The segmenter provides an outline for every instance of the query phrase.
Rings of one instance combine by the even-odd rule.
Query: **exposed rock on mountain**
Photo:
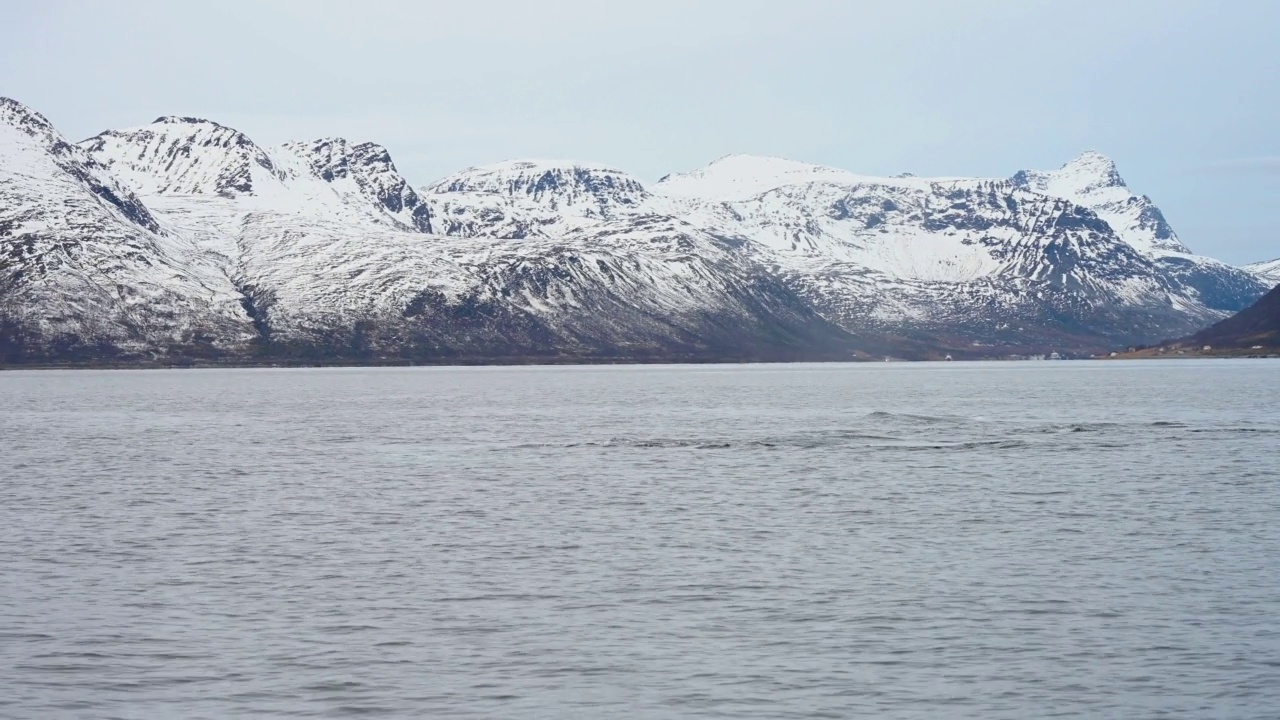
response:
[[[307,143],[287,143],[280,149],[295,159],[301,159],[313,177],[328,183],[335,193],[356,204],[366,204],[386,214],[409,230],[430,233],[432,229],[429,209],[410,185],[397,171],[388,151],[380,145],[369,143],[352,145],[342,138],[330,138]]]

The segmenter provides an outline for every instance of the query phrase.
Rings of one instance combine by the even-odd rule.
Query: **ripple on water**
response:
[[[0,490],[0,717],[329,717],[947,718],[1108,717],[1224,717],[1271,720],[1280,702],[1279,576],[1280,387],[1270,364],[1191,362],[1172,365],[1060,363],[936,367],[797,366],[0,373],[0,431],[10,472]]]

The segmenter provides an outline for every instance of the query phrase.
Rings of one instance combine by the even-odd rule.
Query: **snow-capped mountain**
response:
[[[67,142],[44,117],[11,100],[0,98],[0,354],[14,358],[51,359],[178,352],[217,352],[241,345],[252,337],[252,327],[240,309],[240,295],[212,261],[191,240],[169,231],[135,194],[81,148]]]
[[[641,206],[649,197],[649,193],[638,180],[618,170],[599,165],[560,161],[523,160],[473,168],[441,180],[428,187],[430,193],[471,193],[504,196],[561,214],[606,219],[626,210]]]
[[[448,359],[553,358],[786,359],[950,353],[985,356],[1053,347],[1079,351],[1184,334],[1249,304],[1267,289],[1259,276],[1190,254],[1148,199],[1130,194],[1110,161],[1092,152],[1051,173],[1022,172],[1009,179],[874,177],[774,158],[735,156],[648,185],[616,168],[569,161],[515,161],[468,169],[415,191],[381,146],[333,138],[264,148],[236,130],[200,118],[172,117],[69,144],[39,116],[12,100],[0,103],[0,346],[10,361],[93,355]]]
[[[230,196],[258,191],[266,184],[283,180],[283,174],[266,154],[242,133],[215,123],[195,118],[168,116],[159,118],[147,126],[105,132],[80,144],[85,151],[114,172],[120,181],[142,194],[219,195]]]
[[[347,204],[375,209],[380,215],[385,215],[406,229],[429,233],[432,229],[429,209],[410,185],[397,171],[388,151],[382,146],[369,142],[352,145],[342,138],[330,138],[307,143],[286,143],[276,153],[287,156],[292,162],[286,166],[286,180],[306,178],[313,181],[317,178],[327,184],[327,189],[344,199]]]
[[[1280,284],[1280,258],[1272,260],[1260,262],[1246,265],[1244,269],[1262,277],[1273,284]]]
[[[386,149],[372,143],[352,144],[337,138],[288,143],[266,150],[238,131],[207,120],[187,117],[162,117],[147,126],[105,132],[78,145],[140,197],[191,197],[195,203],[238,208],[244,211],[271,211],[365,225],[371,224],[423,232],[431,231],[429,211],[407,181],[398,173]]]
[[[1149,197],[1136,195],[1129,190],[1111,159],[1095,151],[1088,151],[1054,171],[1020,171],[1012,177],[1015,186],[1070,201],[1091,210],[1110,225],[1120,237],[1139,251],[1149,256],[1171,254],[1190,255],[1191,251],[1182,243],[1159,209]]]
[[[493,237],[507,239],[556,236],[613,219],[635,216],[653,197],[638,180],[618,170],[603,166],[566,161],[524,160],[471,168],[440,180],[423,188],[422,192],[440,225],[439,231],[449,235]]]
[[[1148,196],[1134,194],[1125,184],[1112,160],[1094,151],[1089,151],[1055,171],[1021,171],[1013,177],[1014,185],[1068,200],[1091,210],[1108,223],[1124,241],[1155,262],[1172,283],[1190,290],[1198,303],[1214,311],[1231,313],[1240,310],[1241,299],[1253,296],[1257,289],[1257,276],[1212,259],[1196,255],[1182,243],[1159,209]]]
[[[422,189],[445,233],[478,237],[552,237],[641,218],[674,218],[737,245],[740,253],[788,283],[830,318],[851,332],[971,337],[975,342],[1016,344],[1103,334],[1160,334],[1162,328],[1194,327],[1233,311],[1264,291],[1256,276],[1186,252],[1154,251],[1141,234],[1150,229],[1135,221],[1122,234],[1090,208],[1061,195],[1073,188],[1083,194],[1127,194],[1112,163],[1090,152],[1061,171],[1070,184],[1047,172],[1035,175],[1055,193],[1030,189],[1025,172],[1009,179],[873,177],[781,159],[734,155],[699,170],[665,177],[646,192],[640,183],[612,169],[568,163],[509,163],[472,169]],[[572,200],[550,208],[548,188]],[[530,202],[531,187],[540,187],[542,202]]]
[[[272,352],[335,357],[379,353],[431,357],[581,354],[585,356],[676,357],[722,356],[802,357],[848,339],[783,284],[763,282],[752,263],[741,264],[706,234],[677,222],[651,218],[605,227],[592,224],[613,216],[611,204],[628,204],[628,193],[646,194],[642,185],[616,172],[570,168],[543,172],[530,163],[513,163],[488,176],[478,171],[447,185],[465,216],[484,215],[489,206],[512,207],[512,214],[558,225],[558,232],[476,236],[460,232],[445,237],[430,235],[437,212],[443,229],[459,226],[447,202],[436,212],[403,180],[382,147],[333,139],[263,149],[230,129],[205,120],[163,118],[150,126],[102,134],[81,144],[103,166],[125,168],[121,175],[169,229],[222,258],[224,271],[242,295],[245,313]]]

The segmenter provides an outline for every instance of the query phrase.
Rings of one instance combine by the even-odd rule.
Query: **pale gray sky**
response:
[[[649,181],[736,152],[777,155],[874,174],[1007,176],[1022,168],[1054,168],[1087,148],[1112,155],[1130,186],[1153,197],[1192,249],[1236,263],[1280,256],[1280,42],[1280,2],[1242,0],[1230,3],[1183,0],[885,0],[596,0],[301,1],[237,2],[3,0],[0,4],[0,93],[33,106],[74,139],[172,114],[203,116],[241,129],[261,144],[334,135],[386,144],[402,172],[417,186],[472,165],[519,157],[568,158],[609,163]]]

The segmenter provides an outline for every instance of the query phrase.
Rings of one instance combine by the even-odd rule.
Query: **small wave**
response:
[[[1032,434],[1094,433],[1110,431],[1123,428],[1122,424],[1110,422],[1072,422],[1068,423],[1053,423],[1030,426],[1021,432]]]
[[[900,451],[947,451],[985,449],[1018,449],[1030,445],[1026,440],[1015,437],[991,437],[968,439],[947,440],[909,433],[896,435],[892,434],[842,429],[793,435],[734,439],[719,437],[696,437],[682,438],[660,437],[615,437],[607,440],[563,443],[524,443],[491,447],[491,451],[505,451],[588,448],[654,450],[681,449],[707,451],[732,450],[802,450],[847,449],[853,451],[895,450]]]
[[[897,436],[850,431],[846,432],[841,431],[835,434],[838,438],[849,440],[899,441],[902,439]]]
[[[303,686],[301,689],[314,692],[333,692],[347,690],[357,689],[365,687],[363,683],[352,681],[327,681]]]
[[[704,449],[729,449],[734,446],[731,442],[720,440],[696,439],[657,439],[635,440],[619,440],[615,439],[609,443],[613,446],[624,445],[639,448],[681,448]]]
[[[1198,428],[1192,429],[1188,432],[1195,433],[1238,434],[1280,434],[1280,428],[1238,427],[1222,427],[1220,428]]]
[[[44,653],[33,655],[32,658],[41,660],[63,658],[72,658],[93,660],[102,659],[111,659],[115,656],[109,654],[85,651],[87,652],[64,652]]]
[[[984,449],[1015,449],[1027,447],[1031,445],[1023,440],[1013,439],[992,439],[950,443],[913,444],[889,446],[880,446],[886,448],[900,449],[910,451],[962,451]]]
[[[950,424],[974,422],[974,418],[956,415],[931,415],[907,413],[897,413],[885,411],[873,411],[863,416],[870,420],[883,420],[923,424],[952,423]]]

